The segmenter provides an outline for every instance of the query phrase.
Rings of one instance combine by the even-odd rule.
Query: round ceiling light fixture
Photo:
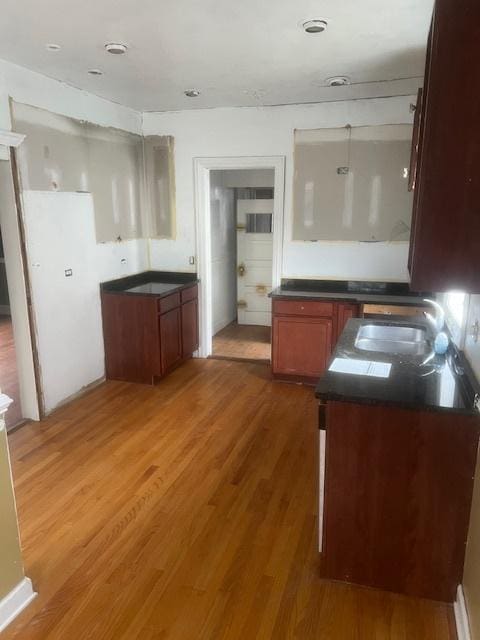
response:
[[[62,47],[58,44],[54,43],[47,43],[45,46],[48,51],[55,52],[59,51],[61,48]]]
[[[194,98],[199,96],[200,95],[200,91],[195,89],[192,89],[184,91],[184,93],[187,97]]]
[[[345,76],[335,76],[326,79],[326,84],[329,86],[333,87],[350,85],[351,81],[349,77]]]
[[[114,43],[113,42],[105,44],[105,50],[110,53],[116,55],[122,55],[126,53],[128,48],[127,45],[120,43]]]
[[[305,32],[309,34],[315,34],[324,32],[326,29],[328,24],[326,20],[320,19],[314,19],[303,22],[302,26]]]
[[[103,71],[99,69],[93,68],[94,69],[90,69],[86,72],[90,75],[95,76],[99,76],[103,75]]]

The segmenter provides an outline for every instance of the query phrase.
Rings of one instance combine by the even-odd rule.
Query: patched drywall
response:
[[[194,158],[205,157],[270,156],[286,156],[285,207],[285,225],[282,276],[287,277],[310,277],[396,280],[407,281],[408,243],[383,243],[370,244],[350,242],[292,242],[293,133],[295,129],[313,129],[317,128],[387,124],[412,124],[410,104],[416,100],[415,96],[400,96],[392,98],[258,108],[232,108],[162,113],[144,113],[143,118],[143,131],[145,135],[173,135],[175,140],[176,199],[177,231],[175,239],[151,240],[151,268],[176,269],[190,272],[189,257],[196,254],[194,179],[192,168]]]

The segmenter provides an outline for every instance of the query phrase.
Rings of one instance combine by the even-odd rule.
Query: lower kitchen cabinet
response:
[[[325,369],[332,347],[332,318],[274,316],[273,321],[272,361],[274,374],[283,374],[289,376],[301,376],[311,378],[318,378]]]
[[[198,348],[198,290],[196,284],[162,297],[151,295],[131,295],[118,292],[102,291],[101,297],[106,367],[106,378],[150,384],[154,384],[155,380],[165,375],[192,355]]]
[[[349,318],[358,317],[360,310],[359,305],[354,304],[312,300],[281,300],[273,300],[272,339],[272,373],[275,378],[287,380],[296,380],[315,383],[326,368],[333,349]]]
[[[183,358],[182,339],[181,311],[179,306],[159,316],[159,323],[160,349],[162,374],[166,373],[176,365]]]
[[[198,317],[198,299],[195,298],[182,304],[181,311],[182,315],[181,319],[182,333],[182,357],[187,357],[197,350],[199,346]]]
[[[322,552],[321,569],[322,577],[440,601],[453,602],[462,577],[475,470],[479,432],[478,416],[402,408],[383,405],[366,405],[329,401],[320,407],[320,548]]]

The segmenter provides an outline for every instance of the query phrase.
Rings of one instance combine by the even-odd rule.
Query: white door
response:
[[[237,315],[239,324],[271,326],[271,301],[268,295],[272,286],[272,264],[273,244],[272,240],[273,204],[273,199],[237,200]]]

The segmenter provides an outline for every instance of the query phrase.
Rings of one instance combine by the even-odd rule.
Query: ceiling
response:
[[[140,111],[157,111],[226,106],[250,106],[312,102],[349,96],[354,87],[326,88],[325,79],[334,75],[348,75],[353,84],[372,83],[377,95],[388,95],[401,87],[401,82],[381,84],[385,81],[423,76],[425,48],[433,0],[287,0],[50,0],[3,0],[0,27],[0,57]],[[308,35],[301,29],[302,22],[312,18],[327,19],[329,28],[322,34]],[[124,56],[105,53],[104,44],[111,41],[127,43],[129,50]],[[192,88],[200,89],[199,98],[187,98],[183,92]],[[61,50],[53,53],[46,50],[45,43],[59,43]],[[105,75],[93,78],[86,71],[98,67]]]

